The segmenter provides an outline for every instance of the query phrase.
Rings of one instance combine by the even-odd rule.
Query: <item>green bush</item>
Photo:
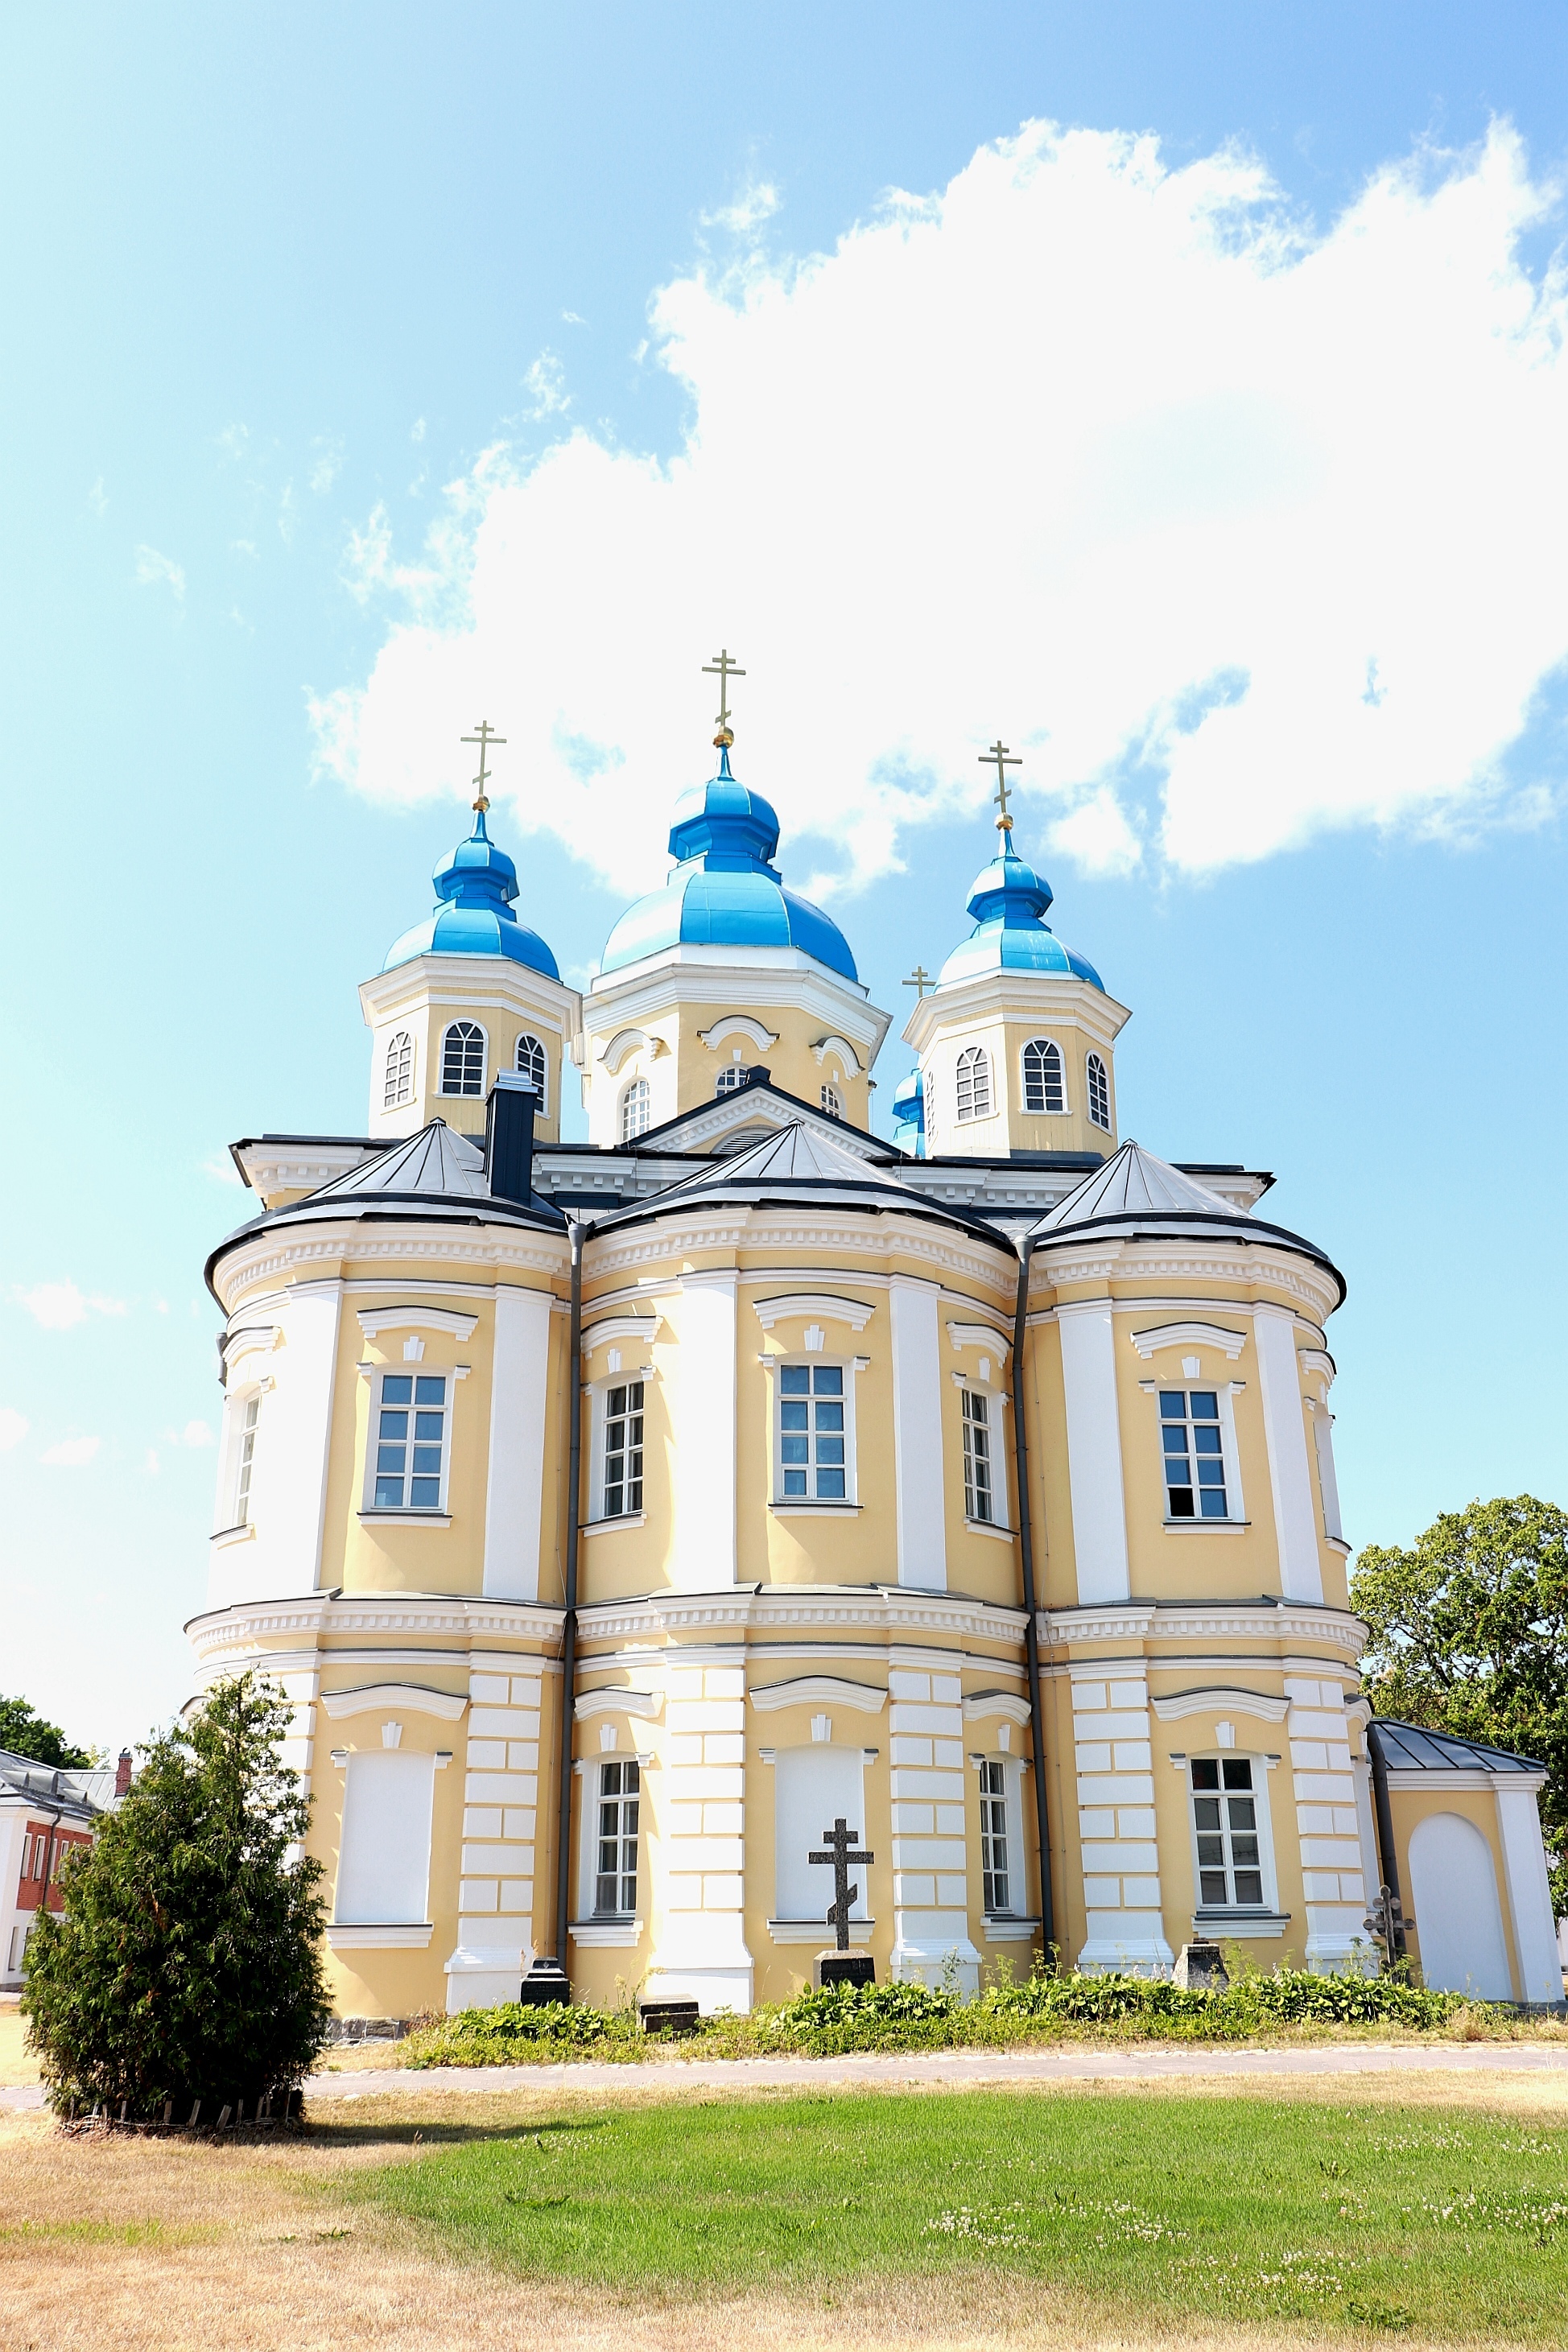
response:
[[[475,2066],[558,2060],[582,2054],[614,2055],[636,2050],[642,2039],[637,2017],[630,2010],[611,2011],[585,2004],[508,2002],[489,2008],[467,2010],[407,2037],[405,2064],[416,2070],[437,2065]]]
[[[193,1721],[154,1739],[127,1798],[101,1821],[94,1844],[70,1859],[61,1873],[62,1912],[41,1912],[27,1944],[23,2008],[54,2106],[101,2105],[137,2121],[156,2119],[170,2101],[182,2122],[199,2099],[211,2121],[225,2104],[250,2107],[299,2084],[323,2047],[331,2013],[317,1948],[325,1926],[318,1863],[297,1853],[309,1827],[309,1808],[279,1753],[293,1711],[281,1692],[249,1675],[216,1686]]]

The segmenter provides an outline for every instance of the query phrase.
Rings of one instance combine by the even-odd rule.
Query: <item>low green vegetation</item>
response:
[[[352,2193],[416,2222],[444,2250],[541,2279],[594,2284],[659,2298],[763,2291],[830,2298],[834,2288],[950,2275],[1043,2287],[1143,2326],[1203,2316],[1272,2326],[1281,2336],[1304,2327],[1561,2344],[1568,2328],[1568,2130],[1477,2113],[1173,2095],[971,2093],[840,2095],[644,2104],[489,2131],[471,2127],[403,2161],[356,2174]]]
[[[746,2017],[712,2018],[681,2045],[689,2054],[709,2056],[837,2055],[857,2052],[1005,2046],[1088,2034],[1130,2039],[1233,2042],[1310,2029],[1383,2026],[1428,2033],[1463,2022],[1468,2031],[1503,2030],[1502,2013],[1487,2011],[1454,1994],[1427,1991],[1390,1977],[1323,1976],[1300,1971],[1242,1974],[1225,1991],[1194,1990],[1129,1976],[1042,1976],[994,1985],[973,2000],[912,1982],[803,1992],[788,2003],[761,2007]],[[587,2005],[528,2007],[516,2003],[458,2014],[410,2037],[404,2046],[405,2064],[414,2067],[558,2062],[582,2056],[635,2061],[656,2046],[640,2033],[633,2008],[610,2011]]]

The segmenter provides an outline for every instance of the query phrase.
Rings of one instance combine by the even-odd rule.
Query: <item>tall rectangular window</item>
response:
[[[605,1518],[642,1512],[643,1507],[644,1413],[645,1383],[639,1380],[616,1386],[605,1391],[603,1515]]]
[[[1004,1915],[1011,1911],[1005,1767],[1000,1761],[983,1759],[980,1765],[981,1847],[984,1910],[989,1915]]]
[[[1261,1907],[1264,1902],[1261,1855],[1252,1761],[1246,1758],[1194,1759],[1189,1765],[1200,1903],[1206,1907]]]
[[[966,1517],[989,1525],[994,1522],[989,1398],[983,1392],[966,1388],[962,1391],[964,1487]]]
[[[1215,1391],[1161,1391],[1159,1402],[1168,1517],[1225,1519],[1228,1515],[1226,1474],[1218,1397]]]
[[[779,1429],[781,1491],[782,1499],[847,1500],[847,1470],[844,1371],[842,1366],[784,1364],[779,1369]]]
[[[440,1509],[447,1437],[447,1376],[388,1373],[383,1374],[378,1410],[375,1460],[374,1499],[376,1509]]]
[[[238,1458],[237,1467],[233,1525],[237,1527],[247,1523],[254,1449],[258,1415],[259,1397],[258,1391],[247,1400],[241,1422]]]
[[[595,1911],[596,1916],[629,1916],[636,1912],[637,1895],[637,1852],[640,1801],[640,1768],[635,1760],[614,1760],[600,1765],[599,1794],[595,1887]]]

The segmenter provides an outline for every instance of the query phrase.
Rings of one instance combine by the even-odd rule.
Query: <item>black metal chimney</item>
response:
[[[488,1097],[485,1150],[487,1179],[491,1196],[524,1206],[531,1204],[534,1119],[538,1098],[531,1083],[521,1073],[502,1072],[498,1076]]]

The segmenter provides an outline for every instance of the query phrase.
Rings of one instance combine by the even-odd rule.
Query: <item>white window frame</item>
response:
[[[858,1507],[855,1415],[856,1375],[860,1366],[856,1359],[807,1351],[793,1351],[764,1360],[772,1375],[770,1408],[772,1421],[773,1507],[776,1509],[833,1512]],[[783,1420],[784,1388],[781,1374],[785,1366],[840,1370],[844,1384],[845,1496],[841,1498],[786,1495],[784,1488]]]
[[[1220,1925],[1228,1920],[1243,1921],[1259,1916],[1259,1906],[1210,1905],[1203,1897],[1195,1806],[1199,1796],[1250,1794],[1254,1800],[1262,1889],[1261,1915],[1278,1916],[1279,1896],[1268,1789],[1269,1768],[1268,1759],[1259,1753],[1239,1748],[1218,1748],[1187,1755],[1182,1763],[1186,1793],[1194,1911]],[[1221,1769],[1219,1791],[1197,1791],[1193,1788],[1193,1765],[1215,1761]],[[1225,1790],[1224,1765],[1243,1761],[1250,1766],[1252,1785],[1249,1791]]]
[[[1037,1036],[1026,1040],[1020,1051],[1020,1078],[1022,1108],[1026,1116],[1037,1117],[1068,1116],[1069,1112],[1069,1101],[1066,1080],[1067,1060],[1058,1041],[1047,1036]],[[1055,1056],[1057,1083],[1060,1099],[1055,1107],[1044,1102],[1037,1106],[1030,1102],[1030,1055],[1042,1056],[1047,1049]],[[1042,1083],[1042,1093],[1048,1091]]]
[[[937,1130],[936,1113],[937,1082],[935,1068],[928,1066],[923,1077],[924,1134],[929,1153]]]
[[[717,1099],[744,1087],[750,1074],[747,1066],[738,1059],[721,1068],[716,1076],[714,1093]]]
[[[416,1041],[412,1031],[403,1027],[388,1040],[384,1066],[384,1114],[406,1106],[416,1099]],[[395,1056],[396,1060],[396,1076],[394,1080]]]
[[[438,1076],[440,1098],[475,1100],[483,1098],[489,1052],[488,1034],[482,1024],[466,1015],[446,1024],[441,1033]],[[470,1030],[476,1034],[479,1041],[480,1064],[478,1085],[470,1090],[466,1087],[449,1090],[447,1085],[447,1042],[458,1029]]]
[[[820,1107],[826,1115],[842,1121],[844,1115],[843,1097],[837,1087],[825,1082],[820,1087]]]
[[[1160,1486],[1165,1528],[1217,1528],[1245,1524],[1246,1515],[1234,1412],[1234,1393],[1240,1383],[1207,1383],[1200,1380],[1184,1379],[1180,1381],[1165,1381],[1152,1385],[1157,1420],[1155,1442],[1160,1454]],[[1166,1393],[1190,1395],[1194,1391],[1215,1394],[1227,1508],[1225,1517],[1183,1519],[1171,1515],[1164,1472],[1163,1418],[1159,1398]],[[1194,1426],[1189,1407],[1184,1426]]]
[[[648,1465],[647,1418],[654,1376],[648,1366],[637,1365],[614,1372],[593,1383],[590,1389],[591,1435],[590,1458],[590,1517],[587,1524],[595,1528],[639,1524],[646,1516]],[[643,1387],[643,1502],[636,1509],[607,1516],[605,1511],[609,1395],[614,1390],[635,1383]]]
[[[635,1141],[650,1129],[652,1123],[651,1088],[646,1077],[635,1075],[621,1089],[617,1101],[617,1126],[618,1140],[623,1143]],[[634,1123],[634,1105],[645,1114]]]
[[[618,1748],[583,1760],[577,1769],[582,1785],[582,1810],[579,1827],[578,1923],[628,1923],[639,1919],[646,1898],[647,1862],[646,1809],[648,1794],[646,1760],[632,1750]],[[600,1808],[604,1796],[604,1777],[607,1767],[633,1768],[638,1775],[636,1887],[637,1900],[632,1910],[600,1911],[595,1908]],[[625,1802],[624,1790],[615,1801]]]
[[[960,1393],[961,1438],[965,1517],[967,1525],[1011,1532],[1002,1414],[1005,1398],[981,1382],[958,1374],[955,1382]],[[970,1509],[970,1448],[966,1433],[971,1423],[963,1401],[966,1396],[980,1399],[985,1406],[984,1420],[989,1441],[991,1518],[980,1518]]]
[[[549,1056],[543,1041],[531,1032],[519,1033],[514,1045],[513,1065],[515,1073],[535,1078],[536,1111],[542,1117],[548,1115],[548,1087]]]
[[[1091,1050],[1087,1054],[1085,1063],[1086,1092],[1086,1114],[1089,1124],[1108,1134],[1113,1133],[1110,1074],[1108,1064],[1099,1053]],[[1098,1069],[1100,1089],[1104,1097],[1104,1118],[1097,1114],[1095,1073]]]
[[[412,1362],[377,1367],[371,1381],[371,1404],[366,1444],[362,1509],[364,1516],[412,1523],[450,1516],[448,1500],[458,1379],[451,1367]],[[407,1378],[414,1381],[429,1377],[441,1377],[446,1383],[444,1410],[445,1419],[438,1503],[387,1505],[376,1501],[376,1462],[384,1386],[389,1378]],[[394,1403],[386,1409],[417,1412],[416,1385],[407,1407]],[[411,1462],[404,1475],[409,1481],[414,1475]],[[407,1441],[411,1449],[415,1442],[412,1431]]]
[[[958,1124],[981,1123],[995,1116],[995,1103],[991,1058],[986,1047],[973,1044],[959,1052],[955,1065],[955,1117]],[[970,1108],[964,1108],[966,1086],[968,1090]]]
[[[237,1400],[236,1439],[231,1488],[230,1526],[238,1527],[250,1525],[250,1493],[253,1481],[255,1445],[259,1422],[260,1387],[248,1391],[242,1402]]]
[[[994,1909],[984,1904],[984,1829],[980,1829],[976,1854],[976,1867],[984,1916],[998,1921],[1030,1918],[1029,1897],[1022,1799],[1022,1759],[1005,1753],[974,1755],[972,1759],[975,1772],[977,1809],[986,1801],[985,1781],[987,1771],[1000,1769],[1006,1848],[1009,1902],[1006,1910]]]

